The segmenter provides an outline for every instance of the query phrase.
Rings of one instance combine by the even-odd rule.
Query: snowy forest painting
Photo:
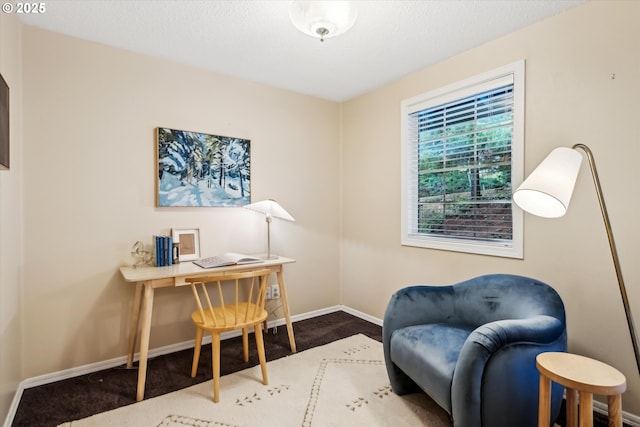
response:
[[[242,206],[250,203],[250,141],[246,139],[212,135],[158,127],[157,137],[158,145],[158,185],[157,200],[158,206],[211,206],[215,207],[230,206]]]

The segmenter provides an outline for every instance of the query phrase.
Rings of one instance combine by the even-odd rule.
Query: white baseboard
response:
[[[122,356],[116,358],[72,368],[52,373],[26,379],[20,383],[4,423],[4,427],[11,427],[21,398],[24,390],[30,388],[87,374],[119,366],[126,364],[127,356]],[[292,322],[303,320],[339,311],[343,311],[378,325],[382,326],[382,320],[346,306],[338,305],[323,309],[291,316]],[[171,353],[194,347],[194,339],[182,342],[149,350],[149,358]],[[632,427],[640,427],[640,417],[623,411],[623,422]],[[607,414],[607,405],[594,400],[594,411],[603,414]],[[284,317],[268,322],[268,329],[285,325]],[[226,339],[241,335],[240,331],[233,331],[222,334],[221,338]],[[210,336],[205,336],[203,343],[208,344],[211,340]],[[134,354],[134,360],[138,361],[139,353]]]
[[[339,306],[339,310],[344,311],[350,314],[368,321],[372,323],[377,325],[382,326],[384,320],[369,315],[365,313],[359,311],[346,306]]]

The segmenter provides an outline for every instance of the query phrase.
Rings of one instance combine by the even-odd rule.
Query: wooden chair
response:
[[[244,361],[248,362],[249,358],[248,343],[248,333],[249,327],[253,327],[262,374],[263,384],[268,384],[262,327],[262,323],[266,320],[268,314],[264,309],[266,297],[267,279],[270,272],[269,268],[255,271],[235,273],[221,276],[186,278],[186,282],[190,284],[198,309],[192,313],[192,319],[196,327],[196,336],[191,376],[195,378],[198,365],[203,337],[205,330],[212,335],[213,402],[219,402],[220,354],[220,333],[228,331],[242,329],[244,354]],[[223,292],[223,288],[227,288],[227,293]]]

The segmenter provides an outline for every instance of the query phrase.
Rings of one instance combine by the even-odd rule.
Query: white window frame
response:
[[[411,170],[410,157],[415,151],[415,142],[409,140],[409,116],[415,112],[480,93],[496,85],[496,81],[512,78],[514,99],[513,110],[513,133],[511,149],[511,188],[515,189],[523,181],[524,162],[525,60],[521,60],[493,70],[402,101],[401,108],[401,245],[418,247],[523,259],[523,212],[512,202],[512,239],[510,243],[454,238],[421,234],[411,231],[410,214],[417,209],[417,201],[412,201],[412,186],[417,186],[418,173],[416,169]]]

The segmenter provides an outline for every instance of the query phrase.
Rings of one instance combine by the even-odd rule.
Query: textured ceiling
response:
[[[27,24],[140,53],[163,58],[334,101],[344,101],[367,92],[393,80],[580,4],[586,0],[488,0],[356,1],[359,16],[353,28],[346,34],[322,42],[298,31],[290,22],[288,10],[290,1],[192,0],[47,0],[45,14],[21,15],[22,21]]]

